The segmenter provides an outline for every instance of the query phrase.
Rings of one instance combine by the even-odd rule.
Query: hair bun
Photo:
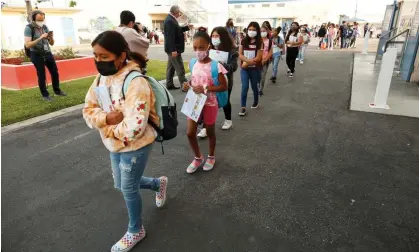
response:
[[[203,32],[207,32],[207,29],[204,27],[200,27],[199,26],[198,31]]]

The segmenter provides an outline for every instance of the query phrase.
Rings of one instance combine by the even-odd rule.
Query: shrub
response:
[[[55,54],[56,58],[65,59],[71,59],[78,58],[78,56],[76,54],[79,52],[77,51],[73,51],[73,48],[71,47],[66,47],[66,48],[58,50],[59,51]]]

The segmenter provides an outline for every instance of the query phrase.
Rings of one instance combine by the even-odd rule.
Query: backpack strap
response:
[[[211,63],[211,74],[214,82],[214,86],[218,86],[219,85],[218,76],[218,62],[214,60],[212,60]]]
[[[192,58],[189,63],[189,69],[191,73],[193,69],[193,68],[197,61],[197,58]]]
[[[126,76],[123,83],[122,90],[123,99],[125,100],[125,94],[128,90],[128,88],[133,79],[134,79],[143,75],[138,71],[134,70],[131,70]]]

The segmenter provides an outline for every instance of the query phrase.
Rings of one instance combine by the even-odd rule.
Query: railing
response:
[[[201,22],[206,24],[208,19],[208,14],[207,10],[200,5],[195,1],[191,0],[186,0],[185,2],[186,8],[183,8],[182,11],[188,18],[192,23],[201,23]]]
[[[387,40],[384,47],[384,53],[385,53],[390,43],[391,44],[403,44],[401,52],[399,57],[398,58],[397,66],[397,70],[400,70],[402,65],[402,61],[406,48],[407,40],[409,36],[410,32],[410,29],[407,29],[402,32]],[[394,40],[404,34],[405,34],[406,34],[404,41],[394,41]]]
[[[377,46],[377,51],[374,62],[375,65],[379,55],[381,56],[383,55],[379,54],[380,50],[380,48],[382,45],[381,40],[386,39],[388,35],[391,36],[391,33],[397,30],[397,28],[395,28],[391,29],[392,30],[386,32],[380,36],[378,45]]]

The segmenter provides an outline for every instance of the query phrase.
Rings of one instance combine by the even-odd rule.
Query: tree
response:
[[[32,21],[32,14],[31,16],[32,10],[32,5],[31,0],[25,0],[26,7],[27,19],[28,23],[31,23]]]

